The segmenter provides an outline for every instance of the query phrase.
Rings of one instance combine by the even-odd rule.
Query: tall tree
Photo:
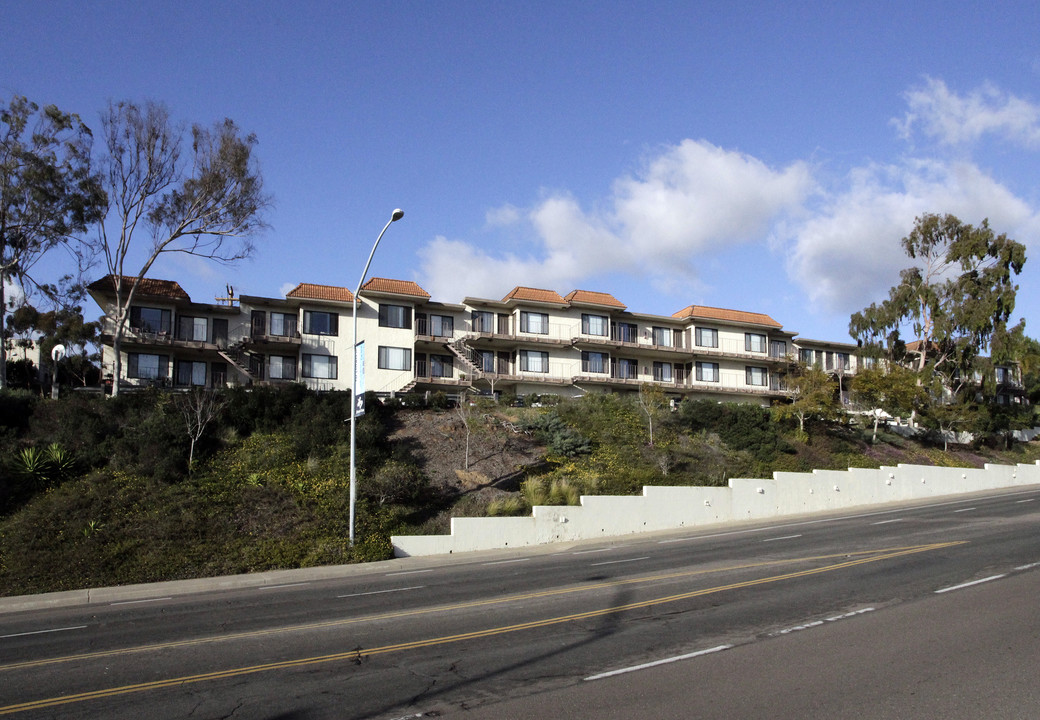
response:
[[[955,393],[970,377],[974,359],[1008,331],[1007,324],[1014,309],[1017,287],[1013,277],[1021,272],[1026,258],[1024,246],[1002,234],[996,235],[985,219],[978,227],[963,223],[952,215],[926,214],[917,218],[912,232],[902,240],[903,248],[915,265],[902,271],[899,284],[891,288],[888,299],[851,316],[849,333],[867,347],[897,342],[902,331],[908,329],[915,341],[917,371],[929,370],[941,376],[947,389]]]
[[[115,303],[109,312],[114,351],[113,395],[118,394],[122,366],[121,345],[134,296],[141,282],[161,254],[180,253],[228,263],[245,258],[253,252],[252,238],[264,227],[262,213],[270,204],[253,151],[257,141],[255,135],[242,135],[233,121],[226,119],[210,128],[192,126],[190,151],[182,152],[183,130],[171,123],[168,110],[158,103],[113,103],[101,117],[105,150],[103,175],[109,200],[108,220],[100,224],[99,244],[114,286]],[[146,237],[147,247],[139,249],[139,235]]]
[[[42,108],[22,96],[14,96],[8,104],[0,103],[0,327],[7,311],[6,285],[10,282],[17,283],[26,293],[36,287],[52,295],[56,288],[37,282],[32,273],[34,265],[49,251],[58,246],[66,246],[82,259],[76,237],[99,217],[104,203],[104,195],[99,180],[91,171],[92,131],[74,114],[66,113],[51,105]],[[6,387],[6,342],[0,341],[0,389]]]

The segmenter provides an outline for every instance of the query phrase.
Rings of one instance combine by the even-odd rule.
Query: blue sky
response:
[[[1034,2],[809,2],[501,2],[63,2],[5,3],[0,58],[0,98],[19,94],[78,113],[93,128],[108,100],[160,100],[178,120],[208,124],[228,116],[259,138],[258,155],[273,206],[255,258],[230,268],[176,256],[157,265],[151,275],[178,280],[196,301],[209,302],[230,282],[241,293],[278,297],[300,281],[354,287],[374,239],[396,206],[407,213],[386,234],[369,275],[415,280],[440,300],[456,302],[468,295],[501,299],[515,285],[610,292],[636,312],[670,314],[692,303],[768,313],[790,330],[815,339],[846,340],[849,314],[883,298],[909,262],[898,244],[921,212],[950,212],[973,224],[987,217],[994,228],[1026,244],[1028,256],[1014,318],[1027,318],[1027,334],[1040,337],[1040,42],[1040,4]]]

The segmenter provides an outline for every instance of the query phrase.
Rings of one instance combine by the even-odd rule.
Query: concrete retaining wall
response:
[[[983,469],[904,465],[874,469],[853,468],[846,471],[817,470],[810,473],[778,472],[770,479],[731,479],[727,487],[644,487],[642,496],[582,496],[578,506],[535,506],[531,517],[503,518],[452,518],[450,536],[392,536],[392,543],[397,557],[509,548],[709,525],[742,520],[763,519],[1018,486],[1040,484],[1040,461],[1031,465],[986,465]]]

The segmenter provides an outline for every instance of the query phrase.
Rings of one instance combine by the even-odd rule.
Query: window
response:
[[[766,336],[762,334],[750,333],[745,333],[745,349],[747,352],[762,353],[766,353]]]
[[[836,365],[835,369],[840,372],[844,372],[850,370],[850,358],[848,354],[839,352],[835,354]]]
[[[873,369],[877,367],[876,358],[872,357],[859,357],[858,361],[860,365],[863,369]]]
[[[762,367],[746,367],[746,384],[750,386],[766,386],[767,384],[768,376],[767,369]]]
[[[436,337],[451,337],[453,334],[453,316],[430,315],[430,335]]]
[[[799,358],[801,362],[807,365],[813,365],[813,358],[814,354],[812,349],[803,348],[799,350]]]
[[[168,356],[162,355],[138,353],[128,353],[128,361],[127,376],[130,378],[151,380],[164,379],[168,377]]]
[[[604,336],[608,335],[609,328],[608,317],[588,314],[582,314],[581,318],[582,326],[581,333],[587,335]]]
[[[774,341],[770,341],[770,357],[777,358],[784,358],[787,354],[787,345],[786,341]]]
[[[378,368],[382,369],[397,370],[411,370],[411,349],[405,348],[378,346]]]
[[[617,341],[624,342],[634,343],[638,341],[638,329],[636,324],[628,323],[615,323],[612,328],[612,339]]]
[[[178,361],[176,364],[176,384],[182,386],[206,386],[206,363],[193,361]]]
[[[703,382],[719,382],[719,363],[696,362],[696,380]]]
[[[407,329],[412,328],[411,319],[411,310],[409,307],[389,304],[379,304],[379,316],[378,323],[380,327]]]
[[[1011,377],[1008,368],[1002,367],[995,367],[995,379],[998,384],[1005,384],[1011,382]]]
[[[271,335],[282,337],[291,337],[296,335],[297,331],[297,316],[293,314],[275,313],[271,313],[270,325]],[[328,334],[336,334],[334,333],[325,333]]]
[[[303,363],[302,372],[303,377],[307,378],[324,379],[338,379],[338,360],[336,356],[332,356],[308,354],[302,356]]]
[[[616,363],[614,376],[619,379],[638,379],[638,365],[636,360],[632,359],[619,358]]]
[[[269,359],[269,379],[296,380],[296,358],[291,356],[271,356]],[[275,324],[272,321],[272,332]]]
[[[472,331],[482,333],[494,333],[494,313],[487,311],[472,311],[471,317]]]
[[[453,376],[453,358],[449,355],[436,355],[430,354],[431,377],[450,378]]]
[[[495,355],[494,351],[483,350],[481,351],[477,351],[474,355],[475,364],[480,371],[486,373],[495,373]]]
[[[186,340],[205,342],[208,336],[208,324],[206,318],[183,316],[178,317],[177,332],[177,339]]]
[[[304,310],[304,333],[319,335],[338,335],[338,314],[329,312]]]
[[[591,373],[607,373],[607,354],[599,352],[585,352],[581,352],[582,372]]]
[[[695,330],[695,341],[697,346],[716,348],[718,347],[718,329],[698,327]]]
[[[657,346],[670,347],[672,346],[672,332],[670,328],[660,327],[652,327],[652,344]]]
[[[653,378],[655,382],[662,382],[669,383],[673,381],[673,367],[671,363],[657,362],[653,362]]]
[[[130,327],[137,331],[157,333],[171,333],[172,314],[170,310],[142,307],[132,307],[130,313]]]
[[[548,334],[548,314],[522,311],[520,314],[520,326],[521,332],[536,334]]]
[[[520,350],[520,371],[548,373],[548,352],[538,351]]]

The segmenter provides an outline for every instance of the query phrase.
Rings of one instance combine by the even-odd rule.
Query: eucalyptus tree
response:
[[[900,273],[900,283],[890,289],[888,299],[851,315],[849,334],[869,348],[876,349],[885,344],[898,343],[906,331],[915,342],[909,345],[917,372],[938,376],[948,391],[954,395],[972,378],[974,360],[995,341],[999,342],[1009,331],[1008,323],[1014,310],[1017,290],[1014,277],[1020,273],[1026,259],[1024,246],[1003,234],[997,235],[984,219],[978,227],[963,223],[953,215],[926,214],[917,218],[910,234],[902,240],[902,247],[914,264]],[[927,385],[931,378],[921,378]]]
[[[102,115],[102,136],[104,144],[103,177],[108,196],[107,219],[99,225],[98,245],[113,285],[115,302],[108,312],[114,352],[113,395],[118,393],[122,362],[120,350],[135,292],[160,256],[171,253],[186,254],[225,263],[238,262],[254,252],[253,238],[264,228],[263,213],[270,203],[254,153],[257,140],[254,134],[243,135],[230,118],[207,127],[196,124],[190,128],[190,146],[183,142],[185,130],[171,121],[169,112],[161,103],[113,102]]]
[[[79,241],[88,226],[99,218],[105,203],[101,184],[91,168],[92,133],[76,114],[67,113],[52,105],[41,107],[22,96],[15,96],[7,103],[0,101],[0,326],[4,326],[8,307],[7,287],[10,282],[27,291],[38,289],[53,297],[58,292],[55,285],[42,282],[34,273],[34,266],[48,252],[61,246],[69,250],[83,268],[86,248]],[[7,342],[0,342],[0,390],[6,387]]]

